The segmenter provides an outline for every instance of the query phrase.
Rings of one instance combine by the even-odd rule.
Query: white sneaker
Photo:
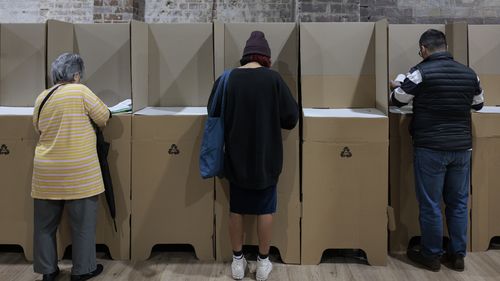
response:
[[[258,281],[266,281],[268,278],[270,273],[271,273],[273,266],[270,260],[269,261],[269,257],[265,258],[267,259],[262,259],[258,258],[257,260],[256,279]]]
[[[238,259],[233,256],[233,260],[231,265],[232,275],[233,279],[238,280],[240,280],[244,278],[246,269],[247,267],[247,262],[244,256],[239,259]]]

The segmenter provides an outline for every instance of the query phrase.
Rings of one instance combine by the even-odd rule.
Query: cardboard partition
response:
[[[35,144],[36,144],[38,137],[33,127],[32,118],[33,108],[8,108],[0,107],[0,171],[1,185],[0,189],[3,194],[0,199],[0,244],[7,245],[19,245],[23,247],[25,256],[28,261],[33,260],[33,200],[31,197],[31,184]]]
[[[483,251],[488,250],[491,238],[500,235],[500,227],[497,220],[500,215],[500,208],[495,199],[500,197],[500,178],[498,174],[499,157],[498,152],[500,148],[500,132],[498,124],[500,120],[500,112],[497,107],[500,103],[500,96],[498,92],[500,77],[500,67],[495,62],[500,57],[500,25],[470,25],[468,34],[469,42],[469,63],[471,68],[475,70],[479,77],[485,96],[485,108],[477,113],[473,114],[473,148],[472,171],[472,204],[471,247],[472,251]]]
[[[214,79],[213,38],[213,25],[208,23],[186,24],[146,24],[133,21],[132,26],[132,67],[133,71],[132,82],[134,89],[133,98],[140,103],[134,107],[134,112],[148,106],[155,107],[166,107],[205,106],[209,97]]]
[[[387,28],[387,20],[374,23],[304,23],[300,25],[300,48],[302,84],[302,104],[304,108],[302,160],[302,184],[303,204],[302,227],[302,264],[319,264],[323,250],[347,248],[364,250],[370,264],[381,265],[386,263],[387,253],[387,220],[388,178],[380,175],[388,174],[388,147]],[[362,177],[357,176],[361,171]]]
[[[455,60],[465,65],[468,65],[468,24],[464,22],[459,22],[455,23],[446,24],[445,28],[445,32],[447,37],[448,49],[452,54]]]
[[[500,227],[498,223],[498,219],[500,212],[497,202],[500,195],[500,176],[498,171],[500,160],[500,156],[498,152],[500,148],[500,130],[498,126],[500,119],[500,111],[495,108],[497,112],[489,114],[487,113],[477,113],[473,114],[473,133],[474,137],[473,142],[472,175],[472,204],[471,247],[472,251],[484,251],[488,250],[491,239],[496,236],[500,236]]]
[[[36,98],[45,88],[45,54],[46,50],[45,29],[45,24],[12,24],[2,23],[0,26],[0,105],[20,107],[25,106],[33,106]]]
[[[500,83],[500,68],[496,62],[496,60],[500,55],[500,26],[496,25],[469,25],[468,41],[469,55],[469,65],[478,75],[480,79],[482,87],[485,93],[485,106],[496,106],[500,105],[500,95],[499,91]]]
[[[190,244],[195,248],[196,256],[201,260],[213,260],[213,234],[214,184],[213,180],[203,180],[199,173],[199,150],[206,114],[206,108],[147,108],[136,113],[133,118],[132,167],[132,185],[133,189],[132,206],[132,260],[144,260],[149,257],[153,246],[157,244]]]
[[[214,260],[212,236],[214,232],[214,180],[202,180],[199,171],[199,152],[203,126],[206,116],[206,104],[210,95],[214,79],[213,38],[213,24],[148,24],[132,21],[132,81],[134,108],[132,139],[132,224],[131,256],[133,260],[144,260],[149,257],[153,246],[157,244],[190,244],[194,247],[197,257],[202,260]]]
[[[131,171],[131,128],[132,118],[130,114],[114,115],[103,130],[105,140],[111,144],[108,156],[108,160],[115,198],[117,231],[115,231],[113,221],[111,218],[107,202],[104,194],[99,195],[99,205],[97,218],[96,241],[97,244],[103,244],[107,246],[112,258],[116,260],[126,260],[130,259],[130,215],[131,205],[130,200],[131,192],[130,188],[131,184],[130,169]],[[58,249],[60,258],[62,258],[64,251],[71,243],[71,230],[68,216],[66,212],[63,216],[59,231]]]
[[[302,237],[302,264],[318,264],[325,249],[339,249],[363,249],[371,265],[385,265],[387,257],[387,192],[388,180],[385,176],[388,172],[388,117],[382,112],[375,109],[304,109],[302,185],[303,198]]]
[[[412,141],[409,130],[412,116],[411,108],[403,110],[392,108],[389,116],[390,122],[390,169],[389,173],[390,177],[390,204],[394,211],[396,226],[394,231],[389,233],[390,240],[389,249],[392,253],[405,252],[412,238],[420,235],[420,229],[418,217],[419,213],[418,205],[415,191],[413,163],[413,148]]]
[[[131,57],[130,24],[74,24],[52,20],[48,20],[47,36],[48,40],[47,61],[47,73],[50,73],[51,64],[62,52],[71,52],[80,54],[84,62],[85,68],[85,73],[83,81],[96,95],[108,105],[111,106],[131,97]],[[50,78],[47,84],[52,85]]]
[[[298,74],[298,37],[296,23],[215,23],[215,32],[216,44],[223,49],[215,49],[217,75],[220,75],[223,70],[238,67],[246,42],[252,31],[258,30],[264,32],[271,49],[272,69],[278,71],[289,87],[294,97],[298,99]],[[278,183],[278,205],[277,212],[274,217],[273,228],[273,239],[271,244],[279,250],[282,260],[286,263],[300,264],[300,188],[299,169],[299,132],[298,127],[291,131],[283,131],[284,167]],[[216,180],[216,189],[215,215],[216,223],[216,239],[215,243],[217,260],[228,261],[232,259],[232,253],[228,229],[229,207],[229,184],[226,180],[222,181]],[[245,245],[258,245],[256,216],[245,216]]]
[[[383,20],[376,23],[301,23],[300,28],[300,48],[302,84],[302,103],[305,108],[319,107],[334,108],[377,108],[387,114],[387,22]]]
[[[21,245],[27,260],[33,260],[33,200],[31,196],[31,185],[34,151],[38,136],[34,130],[32,121],[33,105],[37,96],[45,89],[45,57],[46,45],[44,24],[15,24],[1,23],[0,28],[0,174],[1,181],[0,192],[5,195],[0,197],[0,244]]]

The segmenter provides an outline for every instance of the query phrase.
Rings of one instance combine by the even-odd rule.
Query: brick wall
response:
[[[126,22],[132,19],[144,20],[148,22],[209,22],[216,19],[228,22],[285,22],[302,21],[306,22],[337,21],[374,21],[385,17],[392,23],[442,23],[452,21],[465,21],[478,24],[500,23],[500,0],[0,0],[0,22],[42,22],[49,18],[75,22]]]
[[[267,0],[241,0],[237,1],[233,0],[217,0],[216,12],[215,14],[217,19],[226,22],[291,22],[295,21],[295,0],[277,0],[273,1]]]
[[[93,9],[93,18],[94,22],[104,23],[123,22],[127,22],[132,19],[134,14],[133,7],[133,0],[93,0],[94,4]]]
[[[211,22],[213,18],[213,6],[214,2],[211,0],[154,0],[156,1],[145,0],[145,7],[144,18],[146,22]]]

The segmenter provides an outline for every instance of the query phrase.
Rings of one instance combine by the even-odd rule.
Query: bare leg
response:
[[[233,251],[238,252],[242,250],[243,240],[243,215],[231,212],[229,216],[229,230],[232,248]]]
[[[269,254],[270,244],[272,236],[272,229],[273,215],[271,214],[267,214],[265,215],[259,215],[258,218],[258,224],[257,226],[259,242],[259,253],[263,255],[265,255]]]

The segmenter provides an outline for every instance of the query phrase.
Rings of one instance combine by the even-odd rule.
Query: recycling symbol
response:
[[[341,153],[340,154],[341,157],[344,158],[348,158],[352,157],[352,153],[348,147],[344,147]]]
[[[172,144],[169,150],[168,149],[168,154],[172,155],[176,155],[180,154],[180,150],[178,148],[176,144]]]
[[[6,155],[10,154],[10,152],[7,146],[8,145],[2,144],[0,147],[0,155]]]

